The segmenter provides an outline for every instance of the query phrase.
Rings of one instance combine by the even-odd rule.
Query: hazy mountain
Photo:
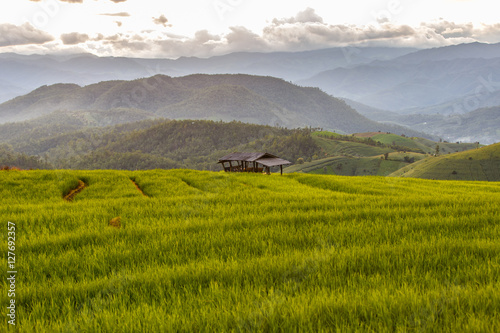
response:
[[[328,93],[347,98],[381,109],[396,111],[403,109],[427,107],[473,94],[479,94],[484,95],[500,89],[500,44],[487,44],[473,43],[427,50],[423,50],[394,59],[385,61],[378,61],[349,68],[338,68],[320,73],[306,80],[297,81],[302,85],[319,87]]]
[[[391,111],[384,110],[369,106],[365,104],[352,100],[346,98],[342,98],[346,103],[357,111],[361,114],[370,119],[376,121],[395,121],[399,118],[400,114],[395,112]]]
[[[500,57],[500,43],[494,44],[488,44],[475,42],[473,43],[462,44],[421,50],[400,57],[395,61],[402,62],[409,64],[412,63],[417,64],[426,61],[436,61],[460,59],[480,58],[485,59],[490,59]]]
[[[57,111],[94,110],[110,110],[118,108],[142,110],[163,118],[182,119],[238,120],[254,123],[285,126],[291,128],[309,126],[341,131],[346,133],[370,131],[389,131],[414,135],[422,135],[404,128],[380,124],[366,118],[347,105],[344,101],[337,99],[315,88],[304,88],[277,78],[245,75],[210,75],[199,74],[176,78],[162,75],[131,81],[109,81],[82,87],[71,84],[60,84],[41,87],[26,95],[18,97],[0,105],[0,122],[27,120]]]
[[[480,109],[464,114],[442,115],[410,115],[400,116],[397,121],[399,124],[403,124],[415,130],[424,131],[439,136],[448,141],[479,142],[487,144],[500,142],[500,105],[499,107],[485,108]]]
[[[478,92],[465,95],[443,103],[434,105],[427,107],[413,108],[396,111],[399,114],[432,114],[451,115],[464,114],[475,110],[481,108],[500,106],[500,89],[494,91],[495,87],[484,80],[483,85],[478,85]]]
[[[40,86],[61,83],[72,83],[80,85],[85,85],[110,80],[131,80],[144,77],[149,77],[156,74],[165,74],[171,76],[182,76],[198,73],[216,74],[233,73],[241,73],[257,75],[269,75],[292,81],[306,78],[323,71],[340,67],[346,67],[370,62],[377,59],[382,60],[392,59],[417,50],[410,48],[389,48],[376,47],[372,48],[337,48],[299,52],[252,53],[248,52],[235,53],[208,58],[184,57],[177,59],[148,59],[113,57],[98,57],[90,54],[58,55],[20,55],[12,53],[0,53],[0,103],[26,93]]]

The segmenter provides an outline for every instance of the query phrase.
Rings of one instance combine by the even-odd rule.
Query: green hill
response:
[[[8,169],[13,167],[18,168],[25,170],[32,169],[46,169],[51,167],[51,165],[43,161],[37,156],[31,156],[26,154],[14,152],[9,146],[4,145],[0,145],[0,169]]]
[[[43,140],[56,135],[63,135],[69,133],[76,132],[86,128],[111,126],[144,120],[158,118],[155,114],[146,111],[135,109],[124,109],[118,108],[104,111],[94,110],[55,111],[47,115],[23,122],[0,124],[0,142],[7,142],[15,146],[18,144],[29,142],[33,143],[39,140]]]
[[[155,119],[104,127],[93,126],[94,122],[72,117],[67,113],[61,113],[61,118],[67,117],[65,126],[49,122],[59,113],[55,113],[36,120],[26,122],[0,125],[0,143],[8,144],[12,152],[19,153],[49,162],[55,168],[90,169],[125,169],[129,170],[161,168],[165,169],[178,168],[187,168],[211,170],[219,170],[218,158],[234,151],[267,151],[294,162],[299,158],[309,159],[320,153],[320,148],[311,137],[309,129],[290,129],[234,122],[229,123],[198,120],[173,120]],[[101,115],[82,111],[81,116],[93,115],[93,119]],[[4,162],[8,166],[20,166],[16,164]],[[117,110],[118,115],[123,114]]]
[[[414,142],[413,140],[392,134],[365,133],[366,135],[360,133],[352,135],[340,135],[336,133],[326,132],[313,132],[312,136],[316,144],[320,147],[321,151],[314,160],[303,163],[298,163],[292,166],[285,168],[285,173],[301,172],[319,174],[329,174],[351,176],[362,176],[371,175],[386,176],[397,170],[428,156],[419,147],[423,146]],[[374,137],[383,138],[385,143],[375,140]],[[407,143],[410,147],[404,146]]]
[[[198,90],[187,99],[181,102],[167,106],[160,110],[159,113],[173,119],[201,119],[231,121],[237,119],[243,122],[256,124],[289,123],[291,119],[287,118],[289,111],[262,96],[255,93],[243,86],[233,85],[217,85]],[[302,121],[307,122],[303,117]]]
[[[409,138],[394,134],[377,134],[373,136],[372,135],[372,139],[376,141],[380,142],[384,144],[391,145],[406,147],[412,149],[422,150],[422,146],[417,143],[413,140]]]
[[[430,157],[403,168],[391,174],[390,176],[397,177],[407,177],[431,179],[456,180],[472,180],[495,181],[500,181],[500,143],[477,149],[434,157]]]
[[[427,138],[419,137],[410,137],[388,133],[356,133],[355,136],[364,137],[369,137],[373,140],[396,147],[398,146],[405,147],[410,150],[423,153],[434,154],[436,150],[436,146],[439,146],[440,152],[443,153],[453,153],[477,148],[477,143],[461,143],[439,142],[433,141]]]
[[[333,97],[316,88],[301,87],[277,78],[246,75],[207,75],[197,74],[183,77],[172,77],[161,75],[130,81],[114,81],[102,82],[83,87],[61,84],[41,87],[25,96],[21,96],[0,105],[0,123],[28,120],[57,111],[93,110],[104,111],[116,109],[141,110],[159,117],[174,119],[198,119],[248,122],[269,125],[276,125],[293,128],[310,126],[342,131],[346,133],[380,130],[405,133],[414,136],[420,133],[404,128],[381,124],[364,117],[341,100]]]
[[[411,153],[400,153],[394,152],[389,154],[387,160],[381,156],[371,157],[355,157],[339,156],[320,159],[291,166],[284,169],[285,173],[301,172],[315,174],[343,175],[346,176],[366,176],[371,175],[386,176],[408,165],[408,159],[418,160],[424,158],[421,154]]]

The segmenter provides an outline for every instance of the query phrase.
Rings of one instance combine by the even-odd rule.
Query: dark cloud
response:
[[[107,13],[99,14],[104,16],[121,17],[130,17],[131,15],[129,13],[125,12],[122,12],[118,13]]]
[[[87,34],[82,34],[75,32],[71,33],[61,35],[61,39],[64,45],[74,45],[83,43],[87,42],[90,38]]]
[[[163,14],[156,18],[153,17],[153,21],[155,24],[162,25],[165,27],[167,26],[168,21],[168,20]],[[171,26],[170,23],[168,26]]]
[[[54,37],[47,33],[43,31],[37,29],[28,23],[18,26],[10,24],[0,24],[0,47],[9,46],[21,45],[38,44],[43,44],[54,40]]]

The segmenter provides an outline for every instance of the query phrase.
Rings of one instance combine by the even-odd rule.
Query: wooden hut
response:
[[[267,153],[248,153],[234,152],[219,159],[218,164],[220,162],[225,172],[262,172],[264,171],[268,174],[270,174],[270,167],[280,166],[281,175],[283,172],[283,165],[292,164],[291,162],[280,158],[274,155]]]

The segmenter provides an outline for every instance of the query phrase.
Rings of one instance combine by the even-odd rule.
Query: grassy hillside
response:
[[[373,136],[372,135],[372,139],[381,143],[389,145],[395,145],[402,146],[410,148],[418,149],[422,149],[422,146],[415,142],[411,139],[406,137],[402,137],[401,135],[391,134],[377,134]]]
[[[410,164],[405,158],[413,158],[415,161],[423,158],[421,154],[416,154],[412,153],[406,154],[394,152],[389,154],[387,160],[380,156],[372,157],[357,157],[343,156],[329,157],[291,166],[284,169],[285,173],[301,172],[315,174],[339,175],[348,176],[366,176],[371,175],[386,176]]]
[[[312,160],[290,166],[284,169],[286,173],[301,172],[308,173],[353,176],[365,176],[369,175],[386,176],[392,174],[399,175],[398,170],[408,170],[413,169],[413,163],[426,159],[432,154],[436,154],[436,147],[439,147],[439,154],[448,154],[454,152],[469,151],[480,146],[476,144],[437,142],[423,138],[400,136],[395,134],[374,132],[357,133],[350,135],[342,135],[330,132],[313,132],[312,137],[321,150]],[[475,180],[476,178],[468,174],[461,178],[452,179]],[[490,180],[500,180],[500,176],[491,175]],[[479,178],[483,180],[489,179]]]
[[[448,182],[398,178],[321,176],[299,174],[276,176],[173,170],[135,172],[113,171],[58,171],[0,172],[0,219],[15,227],[16,311],[16,329],[20,331],[56,332],[177,331],[492,331],[500,331],[499,261],[500,245],[499,217],[500,184],[484,182]],[[62,197],[78,185],[79,179],[87,186],[69,202]],[[0,246],[7,250],[7,232],[5,228]],[[2,304],[9,303],[8,293],[0,294]],[[7,279],[0,281],[2,290],[9,290]],[[1,266],[7,267],[7,256],[1,256]]]
[[[500,143],[473,150],[435,157],[430,157],[414,164],[405,167],[391,174],[391,176],[402,177],[408,177],[432,179],[459,180],[469,180],[500,181]]]
[[[0,159],[4,165],[26,168],[109,169],[122,169],[126,170],[188,168],[203,170],[220,170],[216,162],[222,156],[235,151],[267,151],[297,164],[286,169],[285,172],[300,172],[345,175],[353,176],[366,175],[386,176],[409,164],[426,157],[428,153],[433,153],[439,144],[441,153],[476,148],[475,144],[439,143],[423,138],[409,138],[392,134],[375,132],[343,135],[332,132],[309,129],[290,130],[285,128],[230,122],[230,123],[194,120],[175,120],[153,119],[132,123],[125,122],[143,111],[126,109],[112,109],[109,113],[98,111],[58,112],[27,122],[0,125],[0,143],[8,144],[9,154]],[[104,127],[98,125],[104,120],[117,125]],[[151,117],[151,113],[143,112],[145,118]]]
[[[311,161],[300,163],[290,166],[285,169],[285,173],[301,172],[317,174],[326,174],[352,176],[362,176],[371,175],[386,176],[407,165],[427,157],[420,147],[427,148],[424,146],[416,143],[410,139],[392,134],[381,134],[377,132],[367,133],[358,133],[351,135],[340,135],[336,133],[328,132],[313,132],[312,136],[316,144],[321,148],[321,152]],[[373,138],[383,139],[378,141]]]
[[[424,153],[433,154],[436,152],[436,146],[439,146],[440,153],[451,153],[464,151],[476,148],[479,146],[475,143],[467,143],[445,142],[437,142],[426,138],[418,137],[410,137],[387,133],[358,133],[354,136],[369,137],[376,141],[387,145],[405,147],[411,150]]]

